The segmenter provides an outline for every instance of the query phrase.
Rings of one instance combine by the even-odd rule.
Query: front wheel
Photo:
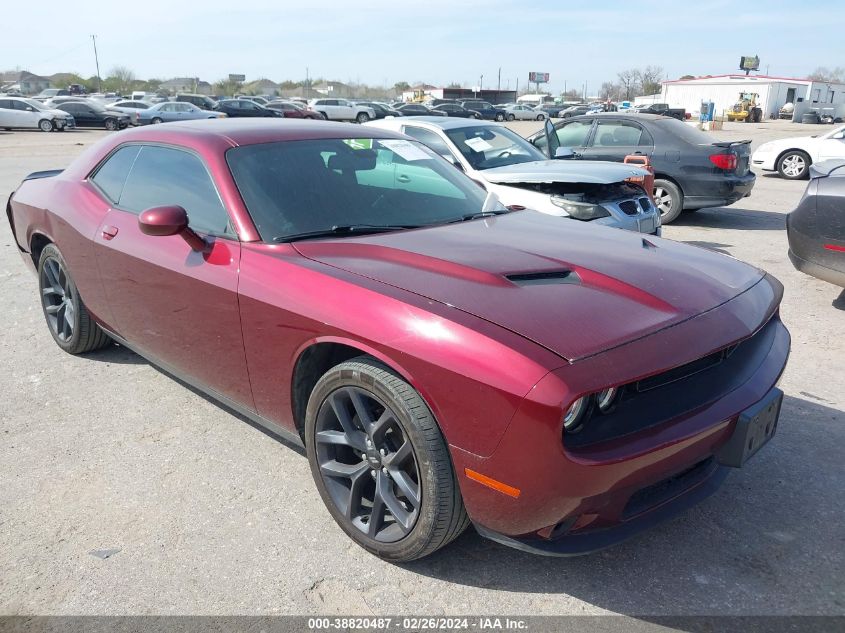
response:
[[[790,150],[782,155],[778,160],[777,165],[777,169],[780,175],[786,179],[797,180],[805,178],[808,174],[811,160],[808,154],[799,150]]]
[[[683,195],[681,191],[675,183],[662,179],[656,179],[654,183],[653,197],[661,218],[661,224],[667,224],[675,220],[681,214],[683,207]]]
[[[41,131],[46,132],[50,132],[54,130],[53,122],[48,119],[43,119],[39,121],[38,127]]]
[[[319,380],[310,396],[306,412],[305,429],[307,452],[312,474],[322,499],[338,525],[361,547],[388,561],[403,562],[425,557],[459,536],[469,523],[444,439],[434,418],[421,396],[403,379],[371,357],[363,356],[333,367]]]
[[[105,129],[110,131],[114,131],[118,129],[118,124],[116,120],[111,118],[105,120]]]
[[[370,118],[368,114],[364,112],[360,112],[356,117],[356,121],[360,124],[366,123],[366,122],[370,120]]]
[[[156,117],[151,120],[151,124],[159,124],[163,123],[163,119],[159,118],[161,117]]]
[[[67,269],[66,263],[57,247],[49,243],[43,250],[39,259],[38,268],[39,287],[42,301],[42,308],[50,333],[59,347],[71,354],[80,354],[104,347],[110,343],[110,338],[93,320],[82,301],[77,288]]]
[[[497,113],[494,118],[495,118],[495,121],[500,122],[504,121],[504,115],[500,113]]]
[[[537,121],[542,121],[545,119],[545,115],[539,114],[536,118]]]

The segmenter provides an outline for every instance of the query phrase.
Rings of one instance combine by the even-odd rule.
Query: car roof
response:
[[[302,140],[372,138],[403,139],[408,137],[390,131],[348,123],[339,123],[298,119],[267,119],[230,118],[211,121],[207,119],[169,123],[165,126],[145,126],[121,132],[121,142],[165,142],[170,139],[188,147],[212,144],[223,144],[231,147],[273,142]]]
[[[499,127],[499,125],[492,122],[473,119],[468,119],[453,117],[441,117],[420,116],[416,117],[409,117],[397,118],[392,120],[395,124],[400,125],[406,122],[411,123],[413,122],[422,123],[445,130],[455,129],[469,127],[478,127],[480,126]]]
[[[587,115],[576,117],[571,117],[572,119],[576,118],[603,117],[624,118],[628,118],[635,121],[652,121],[663,120],[673,118],[662,115],[647,113],[631,113],[623,111],[619,111],[615,112],[597,112]]]

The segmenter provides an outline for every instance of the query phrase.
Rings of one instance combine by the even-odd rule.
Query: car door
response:
[[[95,237],[96,259],[105,294],[120,336],[176,373],[195,380],[238,403],[252,407],[240,322],[237,294],[240,246],[220,197],[207,168],[200,157],[186,150],[163,146],[130,144],[122,147],[112,154],[90,179],[111,205]],[[140,231],[137,216],[147,208],[178,204],[187,211],[190,227],[207,241],[209,247],[203,252],[194,251],[181,236],[149,236]],[[119,178],[129,165],[125,181]]]
[[[554,125],[554,137],[557,143],[553,143],[552,153],[550,155],[548,141],[545,134],[540,134],[532,140],[533,144],[547,154],[550,158],[554,158],[554,149],[561,148],[568,148],[579,153],[586,149],[588,143],[593,129],[593,121],[590,117],[585,119],[569,120]]]
[[[65,107],[72,107],[71,113],[74,117],[78,126],[87,127],[101,127],[102,123],[97,116],[95,111],[86,104],[80,103],[64,104]]]
[[[352,103],[346,100],[338,100],[339,113],[339,117],[345,120],[354,120],[356,117],[356,113],[355,108]]]
[[[819,143],[819,160],[833,159],[838,158],[845,158],[845,126]]]
[[[14,100],[12,103],[16,116],[19,117],[20,123],[20,127],[33,128],[37,127],[44,114],[33,107],[24,101]]]
[[[20,112],[16,111],[13,105],[14,101],[10,99],[0,99],[0,127],[7,128],[15,128],[24,127],[21,122]]]
[[[602,117],[597,119],[594,132],[587,148],[578,150],[584,159],[622,162],[626,156],[634,154],[652,156],[654,145],[651,135],[637,122]]]

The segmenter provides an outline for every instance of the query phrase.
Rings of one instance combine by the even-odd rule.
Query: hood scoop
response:
[[[557,271],[546,271],[506,274],[505,277],[514,284],[520,286],[543,285],[570,284],[581,284],[581,279],[576,272],[568,270],[561,270]]]

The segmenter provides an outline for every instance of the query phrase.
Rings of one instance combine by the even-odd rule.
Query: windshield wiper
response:
[[[353,225],[336,225],[328,229],[281,236],[273,238],[273,242],[278,243],[282,243],[308,239],[314,239],[324,237],[331,237],[351,235],[361,235],[418,228],[425,225],[416,225],[412,224],[400,225],[385,225],[355,224]]]
[[[458,218],[450,221],[449,223],[455,223],[472,220],[480,218],[494,216],[508,213],[511,211],[507,209],[499,209],[495,210],[484,210],[472,213],[465,214]]]

